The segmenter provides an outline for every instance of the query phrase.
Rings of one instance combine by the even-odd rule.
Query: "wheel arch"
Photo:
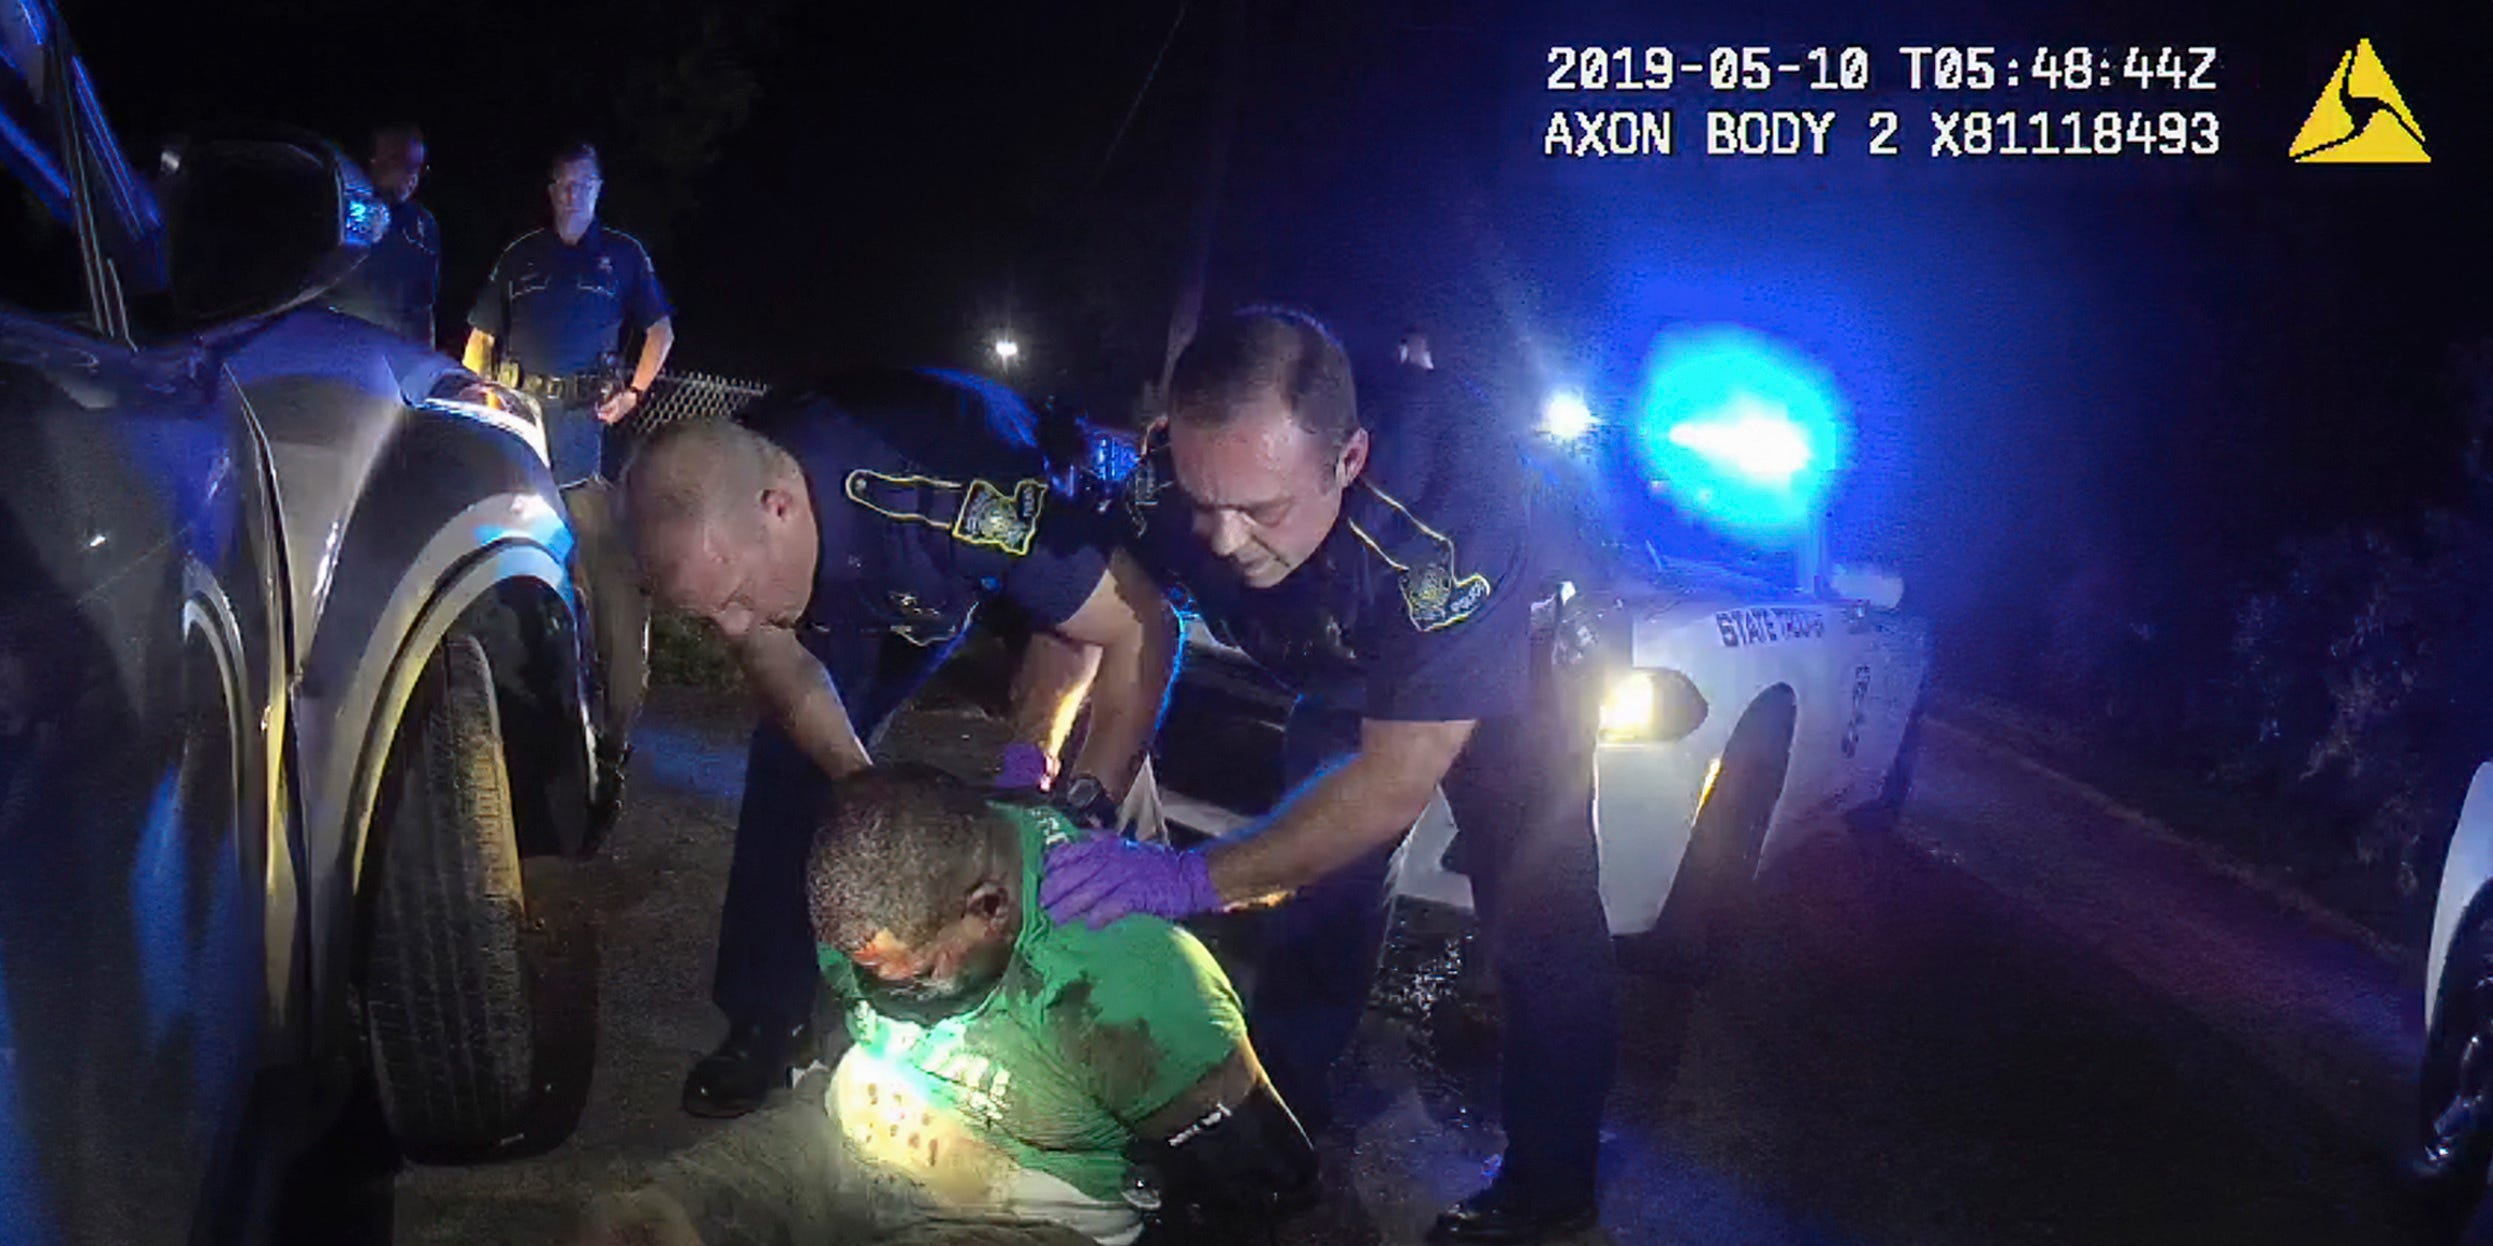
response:
[[[2433,930],[2424,989],[2424,1006],[2428,1031],[2437,1018],[2446,961],[2452,942],[2482,904],[2489,887],[2493,887],[2493,761],[2478,766],[2464,801],[2445,856],[2436,902]]]
[[[316,965],[329,1024],[345,1025],[344,988],[352,973],[372,882],[365,867],[372,861],[380,789],[389,758],[427,665],[454,628],[475,626],[496,672],[520,669],[530,662],[552,662],[560,672],[568,710],[537,704],[497,678],[497,709],[520,714],[516,729],[535,733],[550,761],[529,773],[548,798],[529,805],[563,809],[559,793],[575,784],[581,795],[577,825],[528,827],[529,813],[519,811],[527,840],[561,843],[584,834],[591,745],[578,688],[577,625],[569,576],[562,561],[543,545],[513,537],[484,547],[455,565],[396,639],[385,674],[376,677],[364,731],[354,745],[350,784],[343,794],[340,843],[334,866],[345,886],[333,886],[325,902],[329,932]],[[506,740],[515,733],[506,717]]]

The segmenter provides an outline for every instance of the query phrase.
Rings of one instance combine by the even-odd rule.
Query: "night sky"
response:
[[[1844,385],[1859,425],[1860,465],[1838,505],[1837,552],[1902,564],[1920,606],[1975,629],[2079,559],[2107,559],[2175,627],[2221,627],[2193,605],[2258,569],[2284,536],[2459,496],[2456,350],[2493,335],[2482,219],[2493,143],[2493,8],[2480,4],[1817,3],[1782,6],[1274,0],[1015,6],[929,4],[878,12],[784,0],[722,5],[250,0],[200,7],[90,1],[67,6],[115,122],[138,151],[179,127],[225,116],[284,120],[356,143],[371,124],[408,118],[428,129],[434,165],[425,193],[448,237],[444,323],[454,325],[498,247],[541,213],[543,153],[575,136],[609,151],[606,220],[646,238],[678,303],[681,364],[782,379],[857,358],[976,365],[989,334],[1009,326],[1030,353],[1019,383],[1114,413],[1156,372],[1208,177],[1222,177],[1212,221],[1208,304],[1295,300],[1332,319],[1359,353],[1382,352],[1405,322],[1428,324],[1441,361],[1524,408],[1557,383],[1620,402],[1654,332],[1677,323],[1734,321],[1784,337],[1822,360]],[[2216,45],[2223,53],[2212,95],[2121,93],[2080,107],[2212,109],[2225,127],[2220,158],[1936,162],[1909,129],[1892,161],[1862,154],[1870,110],[2070,108],[2034,90],[1950,99],[1902,90],[1900,46]],[[1595,105],[1545,90],[1548,48],[1557,45],[1713,45],[1866,46],[1879,79],[1868,93],[1828,96],[1787,86],[1734,102],[1704,91],[1600,104],[1675,109],[1682,152],[1658,161],[1570,161],[1541,152],[1550,112]],[[2430,140],[2428,166],[2294,166],[2284,154],[2337,57],[2370,37]],[[1693,152],[1706,106],[1835,109],[1838,153],[1820,160],[1732,161]],[[1238,84],[1232,142],[1218,145],[1224,65]]]

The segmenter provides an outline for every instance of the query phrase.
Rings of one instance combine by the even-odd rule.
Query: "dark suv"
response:
[[[309,304],[376,240],[387,216],[359,170],[323,141],[280,133],[203,133],[180,142],[145,179],[127,165],[48,0],[0,0],[0,529],[0,1243],[238,1241],[262,1234],[279,1174],[360,1085],[372,1088],[398,1141],[415,1153],[479,1153],[575,1116],[585,1079],[546,1075],[548,1036],[576,1028],[581,997],[548,990],[540,961],[558,943],[522,883],[521,857],[586,855],[612,812],[597,719],[569,526],[532,407],[428,350]]]

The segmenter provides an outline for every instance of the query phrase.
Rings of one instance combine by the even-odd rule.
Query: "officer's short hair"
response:
[[[557,150],[549,162],[547,169],[549,180],[559,175],[565,166],[580,161],[587,161],[602,174],[602,163],[597,149],[589,143],[576,143]]]
[[[1012,883],[1010,846],[1019,832],[1013,822],[978,789],[929,766],[903,764],[870,768],[835,783],[829,807],[818,823],[809,857],[806,881],[810,917],[818,940],[845,951],[865,945],[882,929],[911,947],[918,950],[966,912],[970,895],[986,882]]]
[[[639,536],[713,522],[738,498],[754,496],[776,479],[788,455],[774,441],[730,419],[686,419],[670,422],[645,435],[622,472],[620,489],[630,530]]]
[[[383,150],[399,144],[424,144],[424,135],[420,128],[413,124],[397,124],[379,127],[373,130],[370,137],[370,154],[377,157]]]
[[[1224,316],[1203,327],[1179,356],[1171,375],[1167,407],[1174,421],[1215,427],[1228,423],[1246,403],[1266,393],[1279,393],[1301,428],[1321,438],[1329,450],[1339,450],[1359,427],[1352,374],[1346,353],[1332,333],[1311,314],[1283,307],[1254,306]]]

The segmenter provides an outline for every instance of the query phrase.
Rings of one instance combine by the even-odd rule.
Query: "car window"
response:
[[[0,301],[21,310],[48,316],[76,316],[87,310],[76,235],[68,225],[55,217],[43,201],[15,180],[0,188]]]
[[[76,314],[86,308],[77,239],[71,226],[69,186],[54,156],[55,127],[43,99],[48,69],[44,57],[47,32],[42,11],[21,0],[0,0],[0,170],[5,170],[5,182],[0,182],[0,300],[20,309],[50,315]]]

